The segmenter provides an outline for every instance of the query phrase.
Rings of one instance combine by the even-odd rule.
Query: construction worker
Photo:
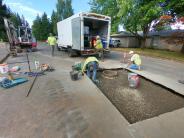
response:
[[[99,57],[103,60],[104,59],[103,50],[103,46],[99,35],[98,37],[97,35],[96,40],[95,47],[97,53],[98,51]]]
[[[87,70],[87,76],[90,78],[92,78],[92,80],[94,83],[98,83],[98,80],[96,80],[96,75],[99,62],[96,57],[88,57],[85,61],[82,68],[82,74],[84,74],[84,71]]]
[[[48,43],[51,47],[51,55],[54,56],[54,52],[55,46],[57,42],[56,38],[51,34],[53,33],[50,33],[47,41]]]
[[[129,54],[131,56],[130,63],[129,61],[128,66],[130,69],[139,70],[141,69],[141,59],[139,55],[134,53],[134,51],[130,51]]]

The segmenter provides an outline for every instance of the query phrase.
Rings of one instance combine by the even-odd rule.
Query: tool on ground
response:
[[[24,83],[28,81],[28,79],[24,78],[17,78],[13,80],[7,79],[8,78],[4,79],[4,80],[0,82],[0,86],[4,88],[10,88],[20,84]]]
[[[40,62],[39,61],[35,61],[35,66],[36,70],[40,69]]]
[[[24,74],[29,76],[30,77],[40,76],[44,75],[44,72],[42,71],[38,72],[25,72]]]
[[[26,96],[27,98],[31,92],[34,85],[38,76],[38,73],[37,73],[30,87]]]
[[[30,63],[27,51],[26,51],[27,63],[28,63],[29,71],[30,72],[31,72]]]
[[[53,67],[48,64],[42,64],[40,68],[41,68],[41,71],[46,71],[51,72],[55,70]]]

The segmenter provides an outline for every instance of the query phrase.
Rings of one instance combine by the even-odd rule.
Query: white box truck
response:
[[[92,55],[96,54],[96,53],[93,42],[98,34],[101,37],[104,49],[104,52],[109,52],[110,31],[111,27],[111,18],[108,16],[92,13],[80,13],[72,16],[64,20],[57,23],[58,39],[58,50],[65,49],[69,52],[69,56],[73,56],[77,54],[82,55]]]

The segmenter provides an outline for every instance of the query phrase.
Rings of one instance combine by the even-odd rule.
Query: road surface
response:
[[[144,71],[147,71],[153,74],[157,74],[163,76],[176,80],[180,80],[184,79],[184,63],[174,62],[176,61],[164,60],[162,59],[149,57],[145,56],[141,56],[142,60],[142,67]],[[122,52],[119,52],[111,51],[110,55],[105,58],[105,60],[110,60],[119,62],[122,61],[123,57],[123,56]],[[83,57],[82,59],[78,57],[73,58],[69,58],[66,52],[57,51],[57,49],[55,53],[56,57],[67,58],[68,60],[79,61],[84,59]],[[41,53],[45,54],[50,55],[50,50],[48,46],[43,46],[43,44],[39,46]]]

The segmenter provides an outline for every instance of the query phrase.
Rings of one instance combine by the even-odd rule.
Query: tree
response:
[[[35,36],[37,40],[46,40],[48,36],[51,31],[51,25],[46,13],[45,13],[40,17],[38,14],[36,18],[33,22],[32,30],[34,35]]]
[[[6,17],[4,18],[9,18],[10,16],[10,11],[5,4],[4,5],[2,0],[0,0],[0,39],[5,40],[7,40],[6,31],[4,26],[4,22],[3,18]]]
[[[72,2],[72,0],[58,0],[57,4],[56,5],[58,20],[60,21],[65,19],[73,15]]]
[[[57,13],[53,10],[51,17],[51,31],[55,36],[57,33],[57,21],[58,23]]]
[[[10,19],[13,23],[16,29],[17,28],[18,28],[19,25],[20,27],[21,23],[21,19],[18,13],[11,13],[10,15]]]
[[[179,16],[184,16],[184,0],[170,0],[168,3],[167,8],[168,10],[172,10]]]
[[[44,15],[43,13],[41,20],[41,25],[40,30],[41,28],[40,32],[41,30],[41,40],[46,40],[50,32],[51,32],[50,23],[49,18],[48,20],[47,15],[44,11]]]
[[[111,17],[112,25],[111,29],[113,33],[117,32],[118,31],[118,27],[120,22],[120,18],[117,16],[119,11],[118,4],[116,0],[91,0],[89,4],[91,5],[91,12],[93,12],[106,15]]]
[[[41,22],[42,22],[40,17],[38,14],[36,18],[33,22],[32,29],[33,34],[37,40],[41,40],[41,24],[42,26]]]
[[[158,4],[161,1],[159,0],[120,0],[116,0],[118,1],[119,11],[118,16],[120,17],[123,24],[126,30],[135,35],[136,35],[139,41],[139,46],[140,44],[143,49],[145,47],[145,43],[147,35],[150,29],[152,21],[160,17],[162,9]],[[141,35],[137,32],[142,30],[143,34],[144,35]]]

